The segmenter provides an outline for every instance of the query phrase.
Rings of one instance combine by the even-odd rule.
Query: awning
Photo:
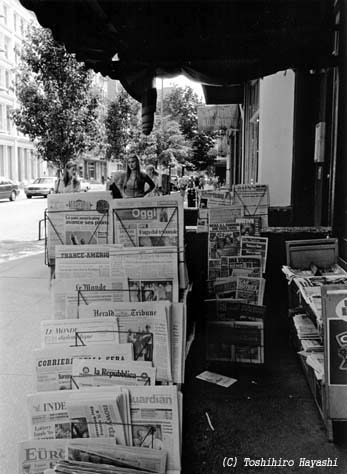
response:
[[[333,0],[235,0],[219,1],[213,0],[180,1],[152,0],[21,0],[22,5],[35,12],[41,25],[51,29],[55,38],[64,43],[69,52],[76,53],[77,58],[96,71],[115,79],[119,79],[130,94],[145,105],[148,115],[153,114],[156,97],[153,85],[153,78],[184,74],[188,77],[210,86],[230,86],[241,85],[246,81],[290,68],[314,69],[331,65],[335,59],[332,54],[334,24],[332,14]],[[150,119],[147,123],[146,133],[151,125]]]

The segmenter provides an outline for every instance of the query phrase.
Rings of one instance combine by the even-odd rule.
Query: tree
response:
[[[214,145],[214,139],[211,135],[201,131],[200,132],[196,132],[192,141],[192,155],[191,162],[196,168],[200,170],[204,170],[210,166],[212,166],[214,162],[214,155],[211,153],[209,153],[212,149]]]
[[[185,86],[184,88],[175,86],[167,95],[164,99],[163,103],[164,115],[170,115],[172,120],[176,120],[179,124],[182,134],[188,139],[192,139],[195,133],[198,129],[197,106],[203,103],[191,87]]]
[[[28,135],[35,143],[40,158],[62,168],[67,161],[80,157],[82,153],[86,152],[103,143],[103,127],[98,119],[100,102],[98,93],[92,86],[92,76],[82,63],[77,62],[75,56],[67,52],[64,46],[55,41],[49,30],[32,26],[29,31],[23,43],[21,54],[21,60],[17,76],[16,91],[20,107],[13,112],[13,120],[20,132]]]
[[[116,97],[108,106],[105,121],[106,134],[108,144],[107,157],[117,159],[124,161],[126,154],[126,150],[129,143],[136,139],[138,134],[136,130],[140,130],[139,117],[140,104],[134,99],[122,88],[120,92]]]

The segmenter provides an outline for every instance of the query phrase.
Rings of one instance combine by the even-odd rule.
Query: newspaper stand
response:
[[[105,203],[105,208],[96,210],[92,196],[89,201],[94,209],[81,208],[75,209],[52,209],[48,206],[44,214],[45,244],[45,264],[54,268],[55,264],[55,252],[53,253],[54,245],[78,244],[82,242],[73,242],[68,239],[73,230],[74,219],[69,220],[64,218],[63,214],[86,216],[91,215],[90,222],[85,222],[90,226],[85,229],[87,237],[83,243],[101,245],[124,243],[123,252],[128,247],[140,247],[146,244],[134,240],[133,235],[121,218],[126,214],[123,210],[132,205],[131,200],[122,203],[119,210],[116,203],[109,201],[108,193],[105,193],[105,199],[100,192],[100,196],[95,199]],[[188,353],[194,331],[194,327],[186,344],[187,329],[185,325],[191,290],[191,285],[188,284],[187,272],[184,256],[183,199],[159,197],[158,206],[166,209],[167,216],[160,223],[152,234],[152,247],[160,249],[169,246],[177,246],[178,301],[180,302],[180,310],[175,317],[182,314],[182,351],[177,358],[178,376],[176,380],[184,380],[184,361]],[[135,341],[131,341],[134,348],[134,361],[153,357],[153,350],[155,342],[154,332],[140,333],[146,337],[140,347],[139,343],[135,349]],[[80,306],[87,303],[86,298],[86,289],[77,289],[77,298],[76,319],[80,316]],[[84,337],[86,332],[102,332],[100,331],[76,331],[75,336],[74,346],[85,346],[86,342]],[[155,199],[144,200],[140,199],[136,210],[156,207]],[[148,424],[148,432],[145,437],[147,446],[148,437],[152,439],[153,446],[155,438],[155,427]],[[80,376],[71,376],[71,388],[78,389]],[[182,384],[173,382],[173,379],[157,383],[157,385],[176,385],[179,391]],[[141,229],[147,225],[150,231],[151,222],[143,222],[140,217],[136,224]],[[108,289],[103,291],[112,292],[123,291],[128,293],[136,290],[128,288],[124,289]],[[180,412],[182,400],[182,394],[177,391],[177,405]],[[180,431],[178,428],[175,443],[181,442]],[[132,429],[142,422],[135,422],[127,425]],[[122,333],[125,338],[128,331],[102,331]],[[121,237],[125,242],[116,241],[117,231]],[[148,385],[148,380],[142,379],[139,385]],[[97,234],[101,227],[102,233],[101,238],[97,238]],[[64,235],[62,235],[60,227],[64,227]],[[49,242],[50,236],[53,236],[53,241]],[[161,280],[166,275],[160,275]],[[175,245],[170,244],[175,240]],[[150,386],[145,388],[150,391]],[[60,205],[59,199],[56,205]],[[136,374],[141,378],[142,374]],[[176,422],[179,423],[179,415]],[[67,227],[71,222],[70,229]],[[118,230],[115,225],[119,225]]]
[[[306,361],[306,357],[299,353],[299,358],[309,387],[316,405],[326,428],[327,436],[330,441],[335,441],[334,422],[347,423],[347,366],[346,362],[347,332],[347,322],[345,310],[347,301],[347,284],[327,284],[321,287],[321,310],[308,298],[298,280],[304,276],[309,283],[310,279],[306,273],[311,269],[317,269],[325,275],[329,275],[329,268],[334,268],[339,273],[324,277],[327,283],[330,277],[331,282],[342,280],[347,281],[347,273],[337,265],[338,241],[333,238],[323,239],[299,240],[286,242],[286,250],[287,266],[295,270],[296,274],[289,280],[289,316],[292,327],[293,341],[297,351],[302,351],[302,345],[294,327],[292,316],[296,313],[302,313],[309,317],[318,330],[320,339],[324,347],[324,375],[322,380],[317,379],[314,370]]]

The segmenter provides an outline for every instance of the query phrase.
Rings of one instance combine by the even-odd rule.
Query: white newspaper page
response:
[[[111,446],[105,443],[110,439],[104,438],[103,440],[97,439],[98,443],[92,442],[96,440],[90,440],[87,446],[86,440],[68,440],[67,457],[70,461],[77,461],[82,459],[86,462],[97,463],[103,463],[112,466],[123,466],[128,469],[143,470],[150,473],[165,474],[166,470],[166,463],[167,455],[165,452],[152,449],[118,445]]]
[[[184,383],[184,369],[185,361],[184,350],[186,342],[186,324],[185,305],[182,303],[173,303],[171,309],[171,329],[170,333],[171,337],[171,353],[172,373],[173,383]]]
[[[157,381],[172,381],[171,369],[173,353],[172,342],[170,351],[169,333],[171,305],[168,301],[154,301],[152,302],[110,303],[106,302],[94,303],[80,307],[80,318],[85,319],[115,319],[119,322],[120,342],[131,342],[134,346],[134,358],[137,360],[151,360],[157,369]],[[174,340],[176,345],[181,344],[180,340]],[[174,330],[180,333],[181,328]],[[173,306],[180,305],[179,303],[174,303]],[[179,353],[179,348],[175,350]],[[151,335],[147,335],[148,331]]]
[[[163,382],[172,382],[171,369],[171,355],[169,339],[168,315],[164,314],[159,317],[144,316],[136,317],[121,317],[118,319],[120,332],[120,342],[124,343],[129,342],[133,343],[134,349],[134,360],[141,361],[150,361],[157,369],[157,380]]]
[[[65,320],[49,320],[41,321],[41,347],[65,346],[84,345],[106,343],[110,343],[119,344],[119,331],[117,321],[107,320],[63,319]]]
[[[146,247],[140,248],[133,248],[119,249],[114,253],[115,264],[120,270],[124,272],[128,280],[129,296],[131,302],[148,301],[160,301],[164,300],[174,302],[178,302],[179,293],[178,276],[177,249],[174,247],[164,247],[150,248]]]
[[[253,185],[249,184],[233,185],[233,200],[234,204],[239,204],[243,206],[243,213],[245,217],[259,217],[261,220],[261,227],[263,228],[268,226],[268,210],[270,203],[268,185],[256,184]]]
[[[85,387],[117,385],[133,385],[146,386],[155,385],[156,379],[156,371],[151,362],[137,361],[131,361],[115,362],[74,359],[72,368],[73,388],[79,389],[81,386]]]
[[[71,425],[72,433],[77,437],[81,438],[85,437],[98,438],[114,438],[118,444],[126,445],[128,441],[126,433],[130,420],[126,418],[121,408],[122,405],[117,402],[118,397],[122,398],[125,394],[121,393],[117,396],[108,391],[95,393],[89,391],[81,391],[73,391],[71,397],[66,401],[66,406]],[[114,386],[115,394],[117,389],[122,390],[122,388]]]
[[[127,247],[149,247],[174,246],[178,249],[183,249],[183,198],[179,195],[170,195],[168,196],[160,196],[143,199],[141,198],[135,198],[120,200],[113,200],[111,204],[113,213],[115,234],[115,243],[123,245]]]
[[[266,269],[266,265],[268,248],[268,238],[266,237],[244,236],[241,236],[241,256],[249,256],[260,255],[262,259],[262,272],[264,273]]]
[[[97,318],[95,319],[129,317],[162,317],[169,312],[171,305],[170,301],[157,301],[135,302],[116,302],[116,303],[105,301],[100,301],[81,306],[80,311],[80,319],[90,319]]]
[[[236,298],[241,299],[250,304],[261,305],[263,304],[263,300],[265,284],[265,279],[261,278],[243,277],[237,277],[237,283]]]
[[[52,294],[55,319],[74,319],[79,318],[79,312],[82,307],[94,302],[100,302],[104,301],[111,302],[124,302],[129,301],[129,295],[128,284],[122,276],[118,279],[92,279],[88,278],[75,280],[73,279],[53,280],[52,285]]]
[[[18,446],[18,474],[44,474],[45,469],[53,468],[60,460],[64,460],[66,455],[67,443],[67,439],[61,439],[57,440],[35,440],[20,442]]]
[[[232,193],[228,190],[202,190],[200,194],[200,207],[203,208],[229,207],[232,205]]]
[[[94,192],[92,193],[77,193],[55,194],[49,195],[47,201],[47,244],[48,258],[51,263],[55,261],[55,246],[60,244],[83,245],[106,244],[112,241],[112,233],[110,205],[112,199],[108,192]]]
[[[246,276],[260,278],[262,275],[262,259],[260,255],[253,256],[226,256],[221,258],[221,277],[238,276]]]
[[[71,423],[69,419],[66,407],[66,403],[73,391],[63,390],[62,391],[44,392],[27,395],[28,417],[28,434],[29,438],[34,440],[41,439],[60,439],[71,438]]]
[[[116,245],[57,245],[55,250],[56,260],[55,275],[56,279],[63,279],[104,278],[108,279],[116,277],[118,280],[120,275],[119,268],[114,268],[112,255],[114,250],[120,247]]]
[[[133,445],[143,447],[167,451],[168,455],[167,470],[180,470],[180,442],[181,444],[177,386],[170,386],[138,387],[129,387],[131,406],[131,418],[133,438]]]
[[[171,195],[146,198],[138,198],[118,200],[113,200],[111,204],[113,215],[115,243],[123,245],[127,247],[167,247],[174,246],[177,252],[179,275],[179,284],[182,289],[187,286],[184,269],[184,220],[183,197],[179,193]]]
[[[64,350],[60,347],[37,349],[33,351],[34,359],[34,373],[37,391],[68,390],[72,388],[72,383],[71,379],[72,373],[72,364],[74,358],[88,358],[97,360],[116,361],[133,360],[133,348],[132,344],[95,344],[88,346],[66,347]]]
[[[72,399],[73,403],[80,404],[84,403],[86,392],[76,391],[54,391],[31,394],[27,397],[28,406],[29,438],[36,440],[49,439],[84,438],[98,438],[101,436],[95,436],[88,423],[84,423],[80,420],[73,419],[68,412],[68,402]],[[128,443],[132,442],[128,435],[130,418],[130,412],[128,408],[129,402],[129,395],[128,391],[120,387],[112,387],[112,391],[107,392],[107,388],[97,389],[88,389],[87,398],[89,400],[93,399],[101,401],[104,396],[114,407],[114,411],[117,412],[117,423],[113,423],[117,428],[120,427],[116,434],[120,433],[121,440],[124,441],[124,432]],[[108,424],[112,427],[112,423]]]
[[[237,224],[236,220],[242,216],[242,210],[240,206],[233,206],[231,207],[227,207],[213,208],[209,210],[209,223],[208,246],[208,279],[211,280],[222,277],[222,257],[233,256],[239,255],[240,245],[240,224]]]

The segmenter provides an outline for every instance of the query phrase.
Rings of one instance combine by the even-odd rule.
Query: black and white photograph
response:
[[[119,474],[124,472],[143,474],[347,474],[347,0],[0,0],[0,474]]]

